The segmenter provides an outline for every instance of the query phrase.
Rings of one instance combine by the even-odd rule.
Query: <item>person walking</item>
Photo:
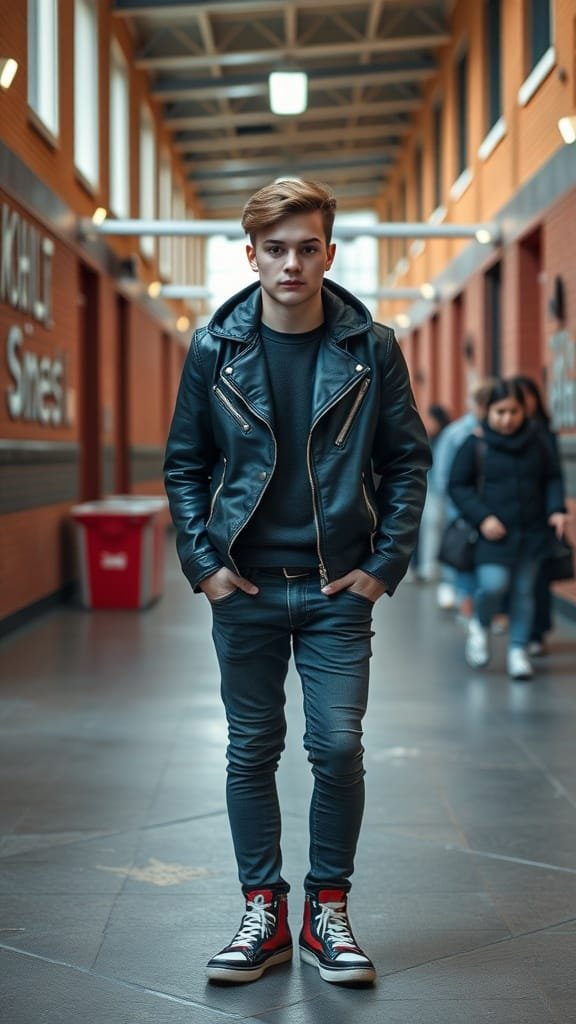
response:
[[[529,654],[536,657],[547,654],[546,635],[553,629],[550,583],[547,560],[542,561],[535,582],[535,605],[528,650]],[[550,417],[547,411],[538,384],[528,375],[516,375],[513,379],[519,384],[523,392],[527,416],[534,421],[544,440],[552,450],[553,456],[559,460],[558,439],[551,426]]]
[[[476,669],[487,665],[490,659],[490,624],[506,598],[509,621],[508,673],[513,679],[526,680],[534,674],[527,651],[534,612],[534,583],[541,563],[549,551],[554,532],[563,537],[567,520],[559,462],[540,437],[537,427],[527,416],[522,388],[513,380],[500,380],[493,387],[487,401],[487,415],[477,436],[470,436],[455,457],[450,476],[449,491],[462,516],[478,530],[475,558],[476,588],[474,598],[474,614],[469,624],[465,652],[467,663]]]
[[[428,475],[426,499],[422,515],[417,548],[418,554],[418,563],[417,572],[419,578],[428,582],[435,581],[442,572],[437,557],[445,515],[446,495],[439,485],[436,474],[436,453],[442,434],[451,421],[449,412],[441,404],[431,404],[423,418],[429,441],[432,457],[432,466]]]
[[[468,411],[461,417],[449,423],[439,434],[434,450],[434,463],[433,474],[435,489],[444,496],[444,526],[458,518],[458,510],[451,499],[449,493],[450,474],[455,457],[464,442],[477,428],[486,415],[488,398],[497,378],[486,378],[475,383],[468,394]],[[437,603],[440,608],[449,610],[456,606],[459,617],[467,626],[473,611],[473,597],[475,586],[474,572],[459,571],[443,564],[441,567],[442,577],[437,589]]]
[[[331,239],[336,201],[330,190],[319,183],[291,179],[264,186],[247,201],[242,217],[248,262],[259,280],[230,298],[192,338],[179,389],[165,456],[165,480],[182,568],[192,587],[209,599],[227,723],[227,808],[246,911],[231,942],[208,961],[207,974],[212,981],[249,982],[293,956],[287,913],[288,882],[282,877],[281,818],[275,776],[286,735],[284,683],[292,654],[302,683],[306,727],[304,741],[314,780],[309,815],[309,864],[299,945],[302,960],[316,967],[326,982],[373,982],[376,968],[353,936],[347,906],[364,804],[362,722],[366,710],[374,603],[384,594],[392,595],[405,573],[416,541],[430,460],[425,430],[415,405],[405,362],[391,328],[374,323],[367,309],[345,289],[323,277],[334,261],[335,246]]]

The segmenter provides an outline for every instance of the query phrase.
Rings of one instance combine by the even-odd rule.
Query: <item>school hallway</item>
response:
[[[192,594],[171,555],[163,599],[145,612],[88,612],[68,605],[7,636],[0,645],[0,1018],[8,1024],[218,1024],[241,1021],[292,1024],[566,1024],[576,1018],[576,623],[559,616],[549,655],[532,683],[511,683],[503,673],[505,639],[496,638],[494,667],[480,674],[464,666],[462,628],[436,606],[433,587],[403,583],[392,601],[384,597],[376,607],[371,696],[365,729],[367,806],[349,907],[356,936],[377,965],[378,983],[372,988],[342,988],[322,982],[316,969],[295,960],[248,985],[216,986],[205,980],[204,962],[232,938],[243,910],[225,812],[225,727],[206,600]],[[301,741],[303,728],[298,679],[291,670],[288,688],[288,740],[279,775],[284,827],[284,874],[291,883],[290,924],[298,939],[307,851],[307,812],[311,777]]]

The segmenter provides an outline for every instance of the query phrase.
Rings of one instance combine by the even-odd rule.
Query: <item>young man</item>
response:
[[[292,942],[287,920],[288,884],[281,875],[280,820],[275,774],[285,739],[284,684],[292,651],[303,689],[306,724],[304,743],[315,781],[310,810],[310,866],[305,881],[304,921],[300,937],[300,956],[330,982],[371,982],[375,967],[354,939],[347,914],[347,901],[364,804],[362,722],[366,707],[373,603],[385,593],[392,594],[406,570],[416,540],[430,458],[425,432],[415,406],[405,364],[391,329],[374,324],[367,310],[348,292],[324,278],[336,255],[331,236],[336,204],[331,193],[318,183],[286,180],[262,188],[245,205],[241,224],[249,235],[247,258],[259,281],[231,298],[193,337],[184,370],[167,447],[165,477],[183,570],[195,590],[204,592],[213,609],[213,634],[228,725],[227,806],[246,910],[232,942],[208,962],[209,979],[233,982],[255,981],[267,968],[292,959]]]

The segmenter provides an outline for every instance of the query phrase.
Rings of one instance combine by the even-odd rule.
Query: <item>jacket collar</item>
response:
[[[260,284],[256,282],[232,296],[215,312],[208,325],[208,330],[211,334],[247,344],[255,342],[259,336],[262,307]],[[371,315],[366,307],[354,296],[341,286],[326,278],[323,283],[322,294],[327,335],[330,341],[338,345],[344,344],[352,336],[367,331],[373,324]]]
[[[341,286],[325,281],[322,293],[324,307],[327,343],[320,344],[312,407],[312,421],[316,422],[326,409],[351,388],[360,377],[369,374],[369,369],[348,351],[346,341],[353,336],[365,332],[372,326],[372,319],[367,309]],[[252,409],[269,425],[273,425],[273,414],[268,376],[259,345],[261,306],[260,284],[254,284],[236,295],[217,310],[207,329],[214,335],[242,343],[243,347],[221,370],[221,380],[242,396]]]

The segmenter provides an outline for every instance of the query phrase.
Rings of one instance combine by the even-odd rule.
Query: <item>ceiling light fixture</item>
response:
[[[432,301],[437,297],[437,293],[436,289],[432,283],[428,282],[424,282],[419,288],[419,292],[424,299]]]
[[[558,124],[558,128],[563,139],[566,144],[571,144],[576,142],[576,116],[566,116],[559,119]]]
[[[401,313],[396,315],[394,319],[397,325],[401,329],[406,329],[410,327],[411,323],[410,317],[406,314]]]
[[[106,208],[98,206],[95,210],[92,216],[91,220],[94,225],[99,226],[103,224],[107,217],[107,212]]]
[[[5,90],[9,89],[13,81],[18,69],[18,62],[12,58],[0,58],[0,87]]]
[[[269,76],[269,102],[272,113],[279,115],[299,115],[307,109],[308,87],[308,79],[306,73],[298,70],[273,71]]]

